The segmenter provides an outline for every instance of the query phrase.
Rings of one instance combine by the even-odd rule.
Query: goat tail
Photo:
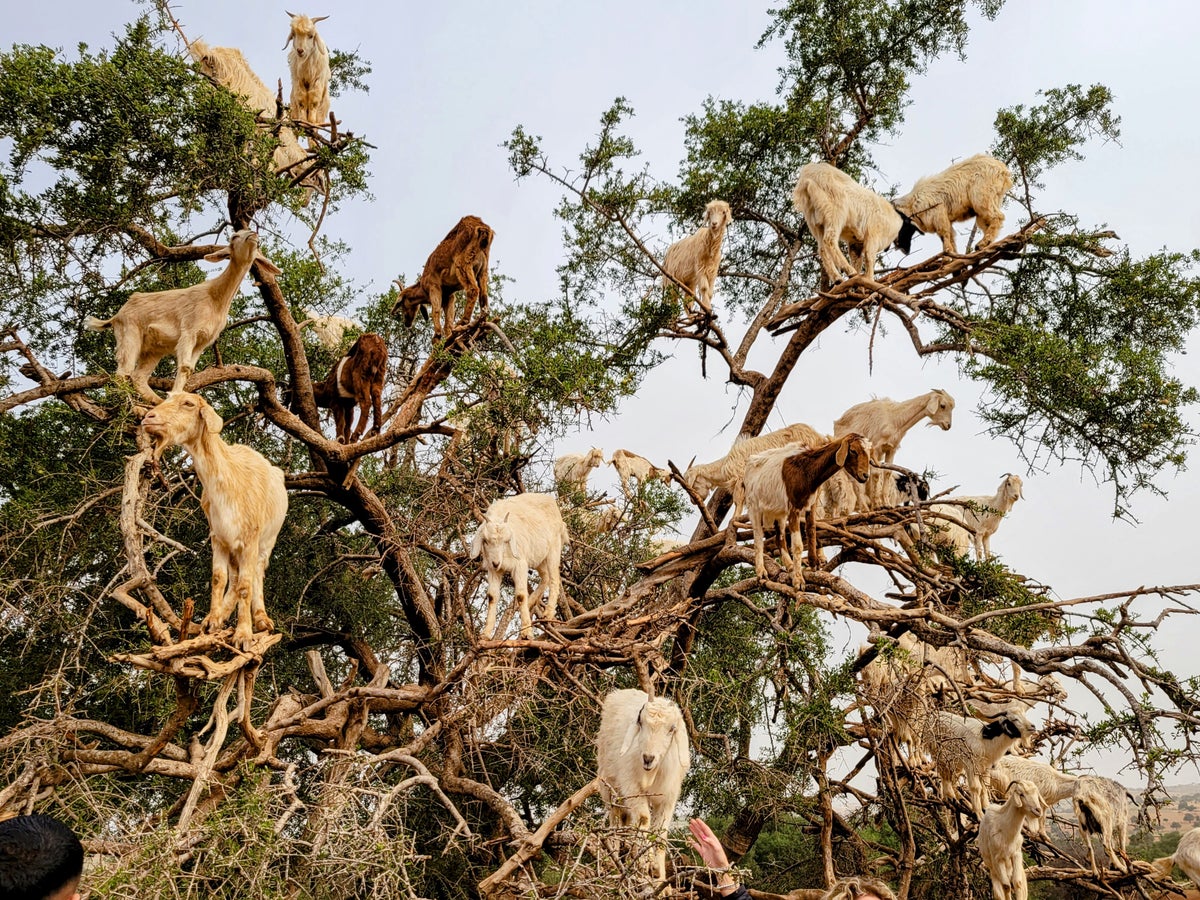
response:
[[[1173,869],[1174,861],[1174,855],[1157,859],[1150,863],[1153,871],[1158,875],[1164,878],[1169,878]]]
[[[99,331],[110,329],[112,326],[112,320],[103,320],[89,315],[85,320],[84,325],[88,330]]]

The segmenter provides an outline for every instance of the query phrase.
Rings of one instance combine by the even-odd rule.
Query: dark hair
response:
[[[0,823],[0,896],[8,900],[44,900],[78,879],[82,872],[84,852],[80,841],[69,827],[56,819],[43,815],[17,816]]]

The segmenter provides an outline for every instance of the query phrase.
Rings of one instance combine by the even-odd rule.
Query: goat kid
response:
[[[335,431],[338,442],[344,444],[357,442],[362,435],[369,416],[373,414],[373,424],[369,434],[379,434],[382,419],[381,396],[386,377],[388,354],[386,343],[380,335],[369,331],[359,336],[343,358],[336,363],[324,381],[313,384],[314,401],[318,407],[330,409],[335,423]],[[360,411],[358,421],[352,432],[349,424],[353,421],[355,407]]]

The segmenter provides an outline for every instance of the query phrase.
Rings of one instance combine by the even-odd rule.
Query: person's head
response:
[[[9,900],[68,900],[80,897],[76,891],[82,871],[84,855],[82,844],[70,828],[52,817],[41,815],[17,816],[0,823],[0,896]]]
[[[896,896],[886,883],[869,876],[856,876],[838,880],[822,897],[822,900],[896,900]]]

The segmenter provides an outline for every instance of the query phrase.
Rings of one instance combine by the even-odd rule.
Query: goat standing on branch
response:
[[[864,270],[868,279],[874,280],[874,265],[877,256],[896,240],[902,224],[901,215],[887,200],[828,163],[814,162],[801,167],[792,195],[794,208],[804,219],[817,244],[821,264],[831,283],[839,281],[842,275],[855,276]],[[840,249],[839,240],[846,240],[853,262],[849,261]]]
[[[289,113],[293,120],[319,126],[328,124],[330,109],[329,82],[331,77],[328,48],[315,27],[317,23],[324,20],[329,16],[311,18],[306,15],[287,12],[291,20],[289,33],[284,49],[291,45],[287,56],[291,78]]]
[[[950,166],[941,173],[919,179],[912,190],[894,201],[894,207],[903,217],[903,224],[896,239],[896,246],[907,255],[911,249],[911,240],[916,231],[924,233],[935,232],[943,239],[943,253],[957,254],[953,224],[974,217],[983,232],[976,248],[990,245],[998,235],[1005,218],[1001,209],[1005,196],[1013,183],[1012,175],[1004,162],[986,154],[977,154]]]
[[[976,558],[982,561],[991,557],[990,538],[998,529],[1000,522],[1008,513],[1018,499],[1023,499],[1023,484],[1020,477],[1011,473],[1005,475],[995,496],[956,496],[948,499],[974,504],[976,509],[964,506],[944,504],[933,504],[931,510],[953,520],[945,524],[945,533],[934,537],[934,543],[949,543],[959,555],[966,555],[970,547],[974,546]]]
[[[642,690],[624,689],[611,692],[604,699],[597,741],[598,776],[601,797],[608,811],[610,825],[651,831],[658,839],[655,851],[656,876],[661,883],[666,881],[666,835],[680,795],[683,780],[690,767],[690,751],[687,732],[681,711],[675,703],[665,698],[652,699]]]
[[[386,344],[381,336],[368,331],[359,337],[341,360],[336,363],[325,380],[313,385],[314,399],[317,406],[330,409],[334,420],[337,440],[343,444],[356,442],[362,434],[369,416],[373,414],[373,423],[370,434],[377,434],[382,426],[381,397],[386,377],[388,353]],[[350,426],[356,405],[359,411],[359,419],[352,432]]]
[[[434,333],[444,337],[454,321],[454,294],[461,289],[466,295],[466,304],[461,317],[469,320],[477,301],[485,314],[487,309],[490,247],[494,238],[494,231],[476,216],[464,216],[429,255],[418,281],[402,290],[392,309],[393,317],[401,313],[405,325],[411,327],[419,310],[427,319],[431,308]]]
[[[1038,823],[1045,814],[1045,804],[1035,783],[1025,780],[1016,780],[1009,785],[1005,804],[990,807],[982,816],[976,841],[983,861],[991,877],[994,900],[1027,900],[1028,888],[1021,849],[1023,841],[1022,833],[1024,822]]]
[[[845,411],[834,423],[834,437],[850,433],[858,433],[871,442],[874,461],[881,464],[893,464],[897,450],[906,433],[925,417],[929,418],[929,425],[936,425],[944,431],[951,427],[955,401],[945,390],[933,389],[927,393],[904,401],[894,401],[888,398],[877,398],[856,404]],[[873,472],[866,491],[868,508],[880,508],[895,496],[889,485],[894,475],[884,470]]]
[[[269,559],[287,512],[288,500],[283,472],[250,446],[226,444],[219,435],[224,421],[201,396],[184,392],[173,392],[141,421],[144,432],[154,440],[156,457],[171,445],[181,445],[192,457],[195,471],[204,489],[200,502],[210,527],[213,558],[210,610],[201,627],[208,632],[221,630],[235,604],[239,613],[233,641],[242,647],[250,646],[254,631],[271,631],[274,627],[265,610],[263,583]]]
[[[254,231],[242,230],[234,234],[229,245],[204,257],[205,261],[216,262],[229,259],[228,267],[216,277],[192,286],[147,293],[134,293],[114,316],[104,321],[89,315],[84,324],[90,330],[112,329],[116,336],[117,375],[130,378],[140,394],[153,405],[162,399],[149,388],[149,377],[161,359],[172,352],[176,356],[177,372],[172,391],[182,391],[201,354],[216,341],[226,324],[232,300],[252,264],[257,260],[262,270],[273,276],[281,272],[257,250],[258,236]]]
[[[569,534],[553,495],[539,493],[526,493],[496,500],[489,507],[471,545],[470,554],[472,559],[480,557],[487,580],[488,611],[483,636],[490,639],[494,636],[501,583],[505,573],[511,574],[514,585],[514,601],[518,607],[521,621],[521,638],[532,638],[531,608],[546,594],[544,618],[553,620],[561,589],[560,563],[563,548],[569,541]],[[539,584],[531,599],[528,588],[528,574],[531,567],[539,573]]]
[[[722,245],[727,227],[732,221],[732,213],[729,203],[721,200],[713,200],[707,204],[701,225],[697,231],[671,245],[666,252],[663,262],[663,269],[670,277],[664,279],[664,288],[670,287],[673,279],[684,287],[689,294],[685,299],[685,308],[689,306],[692,297],[698,300],[704,312],[711,315],[716,279],[722,253]]]

